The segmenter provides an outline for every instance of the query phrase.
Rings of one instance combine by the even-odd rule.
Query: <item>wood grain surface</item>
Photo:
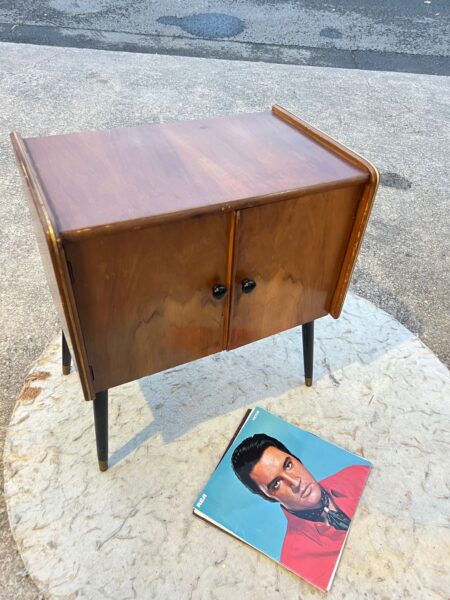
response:
[[[365,181],[369,178],[365,170],[342,157],[270,112],[225,117],[89,132],[26,139],[25,143],[38,172],[59,231],[63,237],[89,232],[97,228],[119,225],[128,229],[142,221],[176,213],[205,212],[213,207],[228,205],[248,199],[269,198],[313,188],[323,188]]]
[[[92,367],[94,387],[98,391],[188,362],[224,349],[224,326],[228,304],[227,296],[219,300],[212,297],[212,286],[216,283],[226,283],[229,240],[232,217],[231,212],[190,218],[135,231],[89,238],[78,242],[65,242],[65,251],[74,275],[73,287],[85,340],[89,363]]]
[[[362,186],[353,186],[239,211],[235,251],[235,272],[228,348],[232,349],[323,316],[328,314],[331,300],[333,296],[362,192]],[[256,281],[256,288],[249,295],[242,292],[241,282],[245,277]]]

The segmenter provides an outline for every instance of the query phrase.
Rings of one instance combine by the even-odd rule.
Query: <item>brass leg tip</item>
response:
[[[312,377],[309,377],[305,378],[305,383],[307,387],[311,387],[313,382],[312,381]]]
[[[99,460],[98,462],[100,471],[104,472],[105,471],[108,469],[108,461],[106,460]]]
[[[69,375],[70,373],[70,366],[63,366],[63,375]]]

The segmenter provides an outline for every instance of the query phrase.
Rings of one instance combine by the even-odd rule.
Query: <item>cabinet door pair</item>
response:
[[[229,212],[220,212],[154,224],[145,228],[63,242],[73,276],[73,290],[88,360],[92,371],[95,391],[100,391],[222,350],[234,348],[315,319],[327,314],[346,249],[361,190],[357,186],[328,191]],[[224,295],[213,292],[216,285],[224,285],[228,290]]]

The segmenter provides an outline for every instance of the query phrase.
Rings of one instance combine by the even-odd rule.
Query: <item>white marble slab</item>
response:
[[[316,323],[315,387],[304,387],[300,327],[229,353],[222,353],[110,390],[110,470],[101,474],[97,468],[91,403],[84,402],[76,373],[61,376],[59,338],[49,345],[30,372],[9,424],[4,454],[5,492],[12,531],[29,573],[48,598],[62,600],[117,600],[159,598],[226,599],[318,598],[321,593],[253,549],[191,515],[191,505],[214,468],[247,407],[258,404],[287,420],[370,459],[375,464],[351,531],[329,598],[447,598],[450,587],[448,564],[450,555],[449,502],[450,373],[416,337],[385,313],[359,297],[349,296],[341,320],[323,319]]]

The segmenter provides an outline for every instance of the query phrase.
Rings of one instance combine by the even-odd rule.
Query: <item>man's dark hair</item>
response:
[[[269,497],[261,490],[250,476],[250,474],[256,464],[260,459],[265,450],[269,447],[274,447],[292,456],[294,456],[279,440],[262,433],[256,434],[243,440],[234,450],[231,461],[234,472],[240,480],[250,491],[263,497],[263,498],[272,502],[276,502],[277,500]]]

